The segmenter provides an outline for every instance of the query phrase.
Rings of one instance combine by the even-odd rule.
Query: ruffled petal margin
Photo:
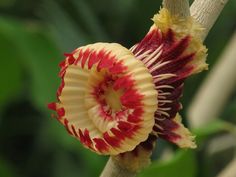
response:
[[[57,92],[58,102],[47,105],[49,108],[57,112],[57,120],[64,125],[69,134],[78,139],[87,148],[99,154],[105,154],[114,155],[133,150],[139,143],[147,139],[154,125],[154,113],[157,107],[156,103],[157,95],[152,79],[152,77],[148,70],[141,61],[135,59],[134,55],[127,49],[116,43],[95,43],[77,49],[70,54],[66,54],[66,59],[60,65],[61,69],[59,75],[62,79],[61,84]]]

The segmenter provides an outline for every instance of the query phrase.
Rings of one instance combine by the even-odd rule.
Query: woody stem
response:
[[[208,33],[216,21],[221,12],[228,1],[229,0],[195,0],[192,4],[190,10],[191,14],[196,20],[204,29],[204,30],[201,36],[203,41],[205,39]]]
[[[129,170],[124,168],[121,166],[120,165],[117,160],[116,160],[112,157],[110,157],[100,177],[132,177],[136,176],[136,172],[133,172]]]
[[[164,8],[168,9],[171,14],[172,15],[176,15],[182,17],[186,17],[190,16],[189,3],[189,1],[187,0],[163,0],[163,4],[162,2]]]

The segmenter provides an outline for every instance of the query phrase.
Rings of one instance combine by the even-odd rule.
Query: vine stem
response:
[[[112,157],[110,157],[100,177],[132,177],[136,176],[136,172],[132,171],[129,170],[121,166],[117,160],[116,160]]]
[[[162,2],[164,8],[168,9],[172,16],[173,15],[177,15],[181,17],[185,17],[183,18],[190,16],[189,1],[187,0],[163,0],[163,4]]]
[[[195,0],[192,4],[190,8],[191,16],[195,18],[196,20],[204,29],[203,33],[201,35],[203,41],[216,21],[221,12],[228,1],[229,0]]]
[[[233,160],[229,163],[229,165],[216,177],[234,177],[236,173],[236,159],[235,159]]]

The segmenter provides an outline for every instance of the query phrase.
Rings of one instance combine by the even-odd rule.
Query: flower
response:
[[[134,150],[140,143],[143,147],[148,146],[152,148],[152,141],[159,137],[174,143],[181,147],[188,148],[196,148],[194,138],[189,131],[181,122],[181,118],[178,112],[182,107],[179,100],[182,94],[184,82],[186,78],[207,68],[205,63],[206,53],[206,49],[203,45],[198,34],[201,29],[194,21],[191,17],[184,20],[177,16],[171,16],[167,9],[161,9],[159,13],[153,17],[154,24],[142,41],[135,45],[129,50],[116,43],[97,43],[78,48],[71,53],[66,55],[66,59],[60,64],[61,69],[59,75],[62,81],[57,93],[58,102],[49,104],[48,107],[57,112],[57,120],[62,123],[70,134],[81,141],[84,146],[99,154],[104,154],[115,155]]]
[[[154,123],[153,115],[157,107],[156,101],[157,97],[157,93],[152,82],[152,77],[148,70],[141,61],[135,59],[134,55],[127,49],[118,44],[98,43],[89,45],[77,49],[70,54],[66,54],[67,58],[60,64],[61,68],[60,75],[62,81],[57,93],[59,102],[48,105],[53,109],[57,111],[58,119],[66,128],[69,133],[80,140],[84,146],[100,154],[117,154],[131,150],[141,142],[146,140],[153,127]]]

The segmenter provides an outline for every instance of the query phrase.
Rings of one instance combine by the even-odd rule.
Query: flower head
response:
[[[116,43],[97,43],[78,48],[71,53],[66,55],[66,59],[60,64],[61,69],[59,75],[62,81],[57,93],[58,102],[49,104],[49,107],[57,112],[57,120],[62,123],[70,134],[81,141],[84,146],[100,154],[107,154],[114,155],[133,150],[140,144],[144,147],[149,143],[152,147],[152,143],[148,142],[158,137],[163,138],[180,146],[194,148],[195,146],[194,139],[189,130],[185,128],[181,122],[181,118],[177,112],[182,108],[179,100],[182,94],[183,84],[185,79],[192,74],[199,72],[207,67],[205,63],[206,49],[203,45],[198,35],[198,31],[202,29],[190,18],[184,21],[178,17],[172,17],[166,9],[162,9],[159,14],[154,16],[154,24],[142,41],[135,45],[129,50]]]
[[[157,107],[156,100],[158,96],[153,84],[151,75],[141,61],[135,59],[134,55],[127,49],[118,44],[98,43],[79,48],[67,55],[66,59],[60,64],[61,68],[60,75],[62,79],[61,85],[58,90],[58,98],[59,102],[49,105],[57,111],[58,119],[66,128],[69,133],[81,141],[84,146],[100,154],[117,154],[132,150],[141,142],[146,140],[153,127],[154,123],[153,115]]]

